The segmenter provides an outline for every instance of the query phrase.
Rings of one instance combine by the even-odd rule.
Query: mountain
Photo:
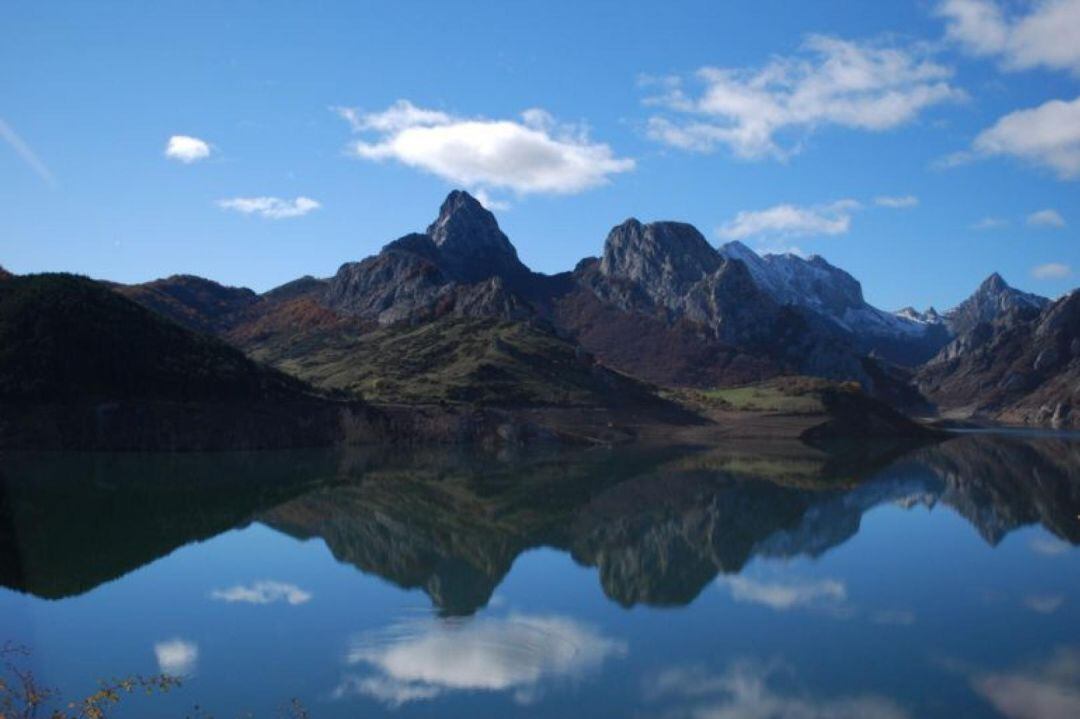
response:
[[[445,200],[436,219],[424,234],[410,234],[386,245],[379,254],[361,261],[344,264],[326,286],[323,304],[330,309],[347,315],[371,320],[381,325],[428,320],[444,316],[524,319],[532,314],[521,293],[529,289],[533,275],[519,260],[515,249],[499,228],[495,217],[474,198],[462,191],[453,191]]]
[[[737,241],[715,249],[691,224],[628,219],[607,233],[600,256],[583,259],[572,271],[548,276],[529,271],[491,213],[465,191],[450,192],[428,229],[389,242],[376,255],[343,264],[331,278],[303,277],[261,295],[184,275],[116,290],[188,328],[217,335],[253,357],[331,390],[363,393],[384,402],[391,399],[390,387],[399,388],[410,403],[514,401],[565,407],[566,397],[612,398],[610,378],[630,376],[659,386],[707,388],[755,383],[786,374],[858,381],[871,395],[907,409],[926,408],[912,381],[913,369],[942,352],[963,353],[977,327],[1017,313],[1036,313],[1048,300],[1010,288],[999,275],[992,275],[966,302],[943,314],[909,308],[891,314],[866,303],[859,281],[820,257],[757,254]],[[544,352],[503,352],[510,336]],[[595,358],[595,367],[580,375],[581,365],[558,358],[580,355]],[[521,394],[506,390],[508,378],[530,388]],[[492,380],[505,389],[503,394],[484,389]],[[409,356],[424,356],[428,364],[421,369]],[[597,383],[582,394],[577,390],[583,381]],[[423,351],[426,340],[439,352]]]
[[[12,278],[15,276],[0,265],[0,281]]]
[[[918,372],[917,381],[922,392],[950,414],[1024,424],[1049,424],[1059,427],[1080,427],[1080,291],[1073,292],[1039,309],[1041,302],[1026,295],[1002,292],[1000,278],[994,276],[984,283],[975,297],[964,304],[963,320],[973,319],[984,311],[995,311],[1007,302],[1005,313],[988,322],[981,321],[948,345]]]
[[[723,257],[693,226],[675,222],[642,223],[631,218],[612,229],[605,241],[602,258],[582,260],[567,283],[554,292],[552,303],[555,324],[604,361],[650,381],[668,384],[704,386],[752,381],[787,373],[803,373],[841,379],[857,379],[871,383],[861,364],[861,357],[846,335],[801,308],[779,303],[761,289],[743,261]]]
[[[975,292],[959,305],[947,312],[943,318],[952,335],[956,337],[969,333],[982,323],[990,323],[1012,311],[1029,312],[1042,310],[1051,302],[1046,298],[1017,290],[1008,285],[999,273],[995,272],[982,282]]]
[[[778,303],[800,307],[822,317],[843,331],[852,334],[854,342],[861,352],[879,356],[891,362],[909,366],[918,365],[930,358],[951,339],[947,330],[929,314],[921,315],[912,310],[890,313],[874,307],[865,301],[860,283],[848,273],[816,255],[805,259],[792,253],[759,255],[741,242],[733,241],[718,248],[722,256],[744,262],[759,287]]]
[[[258,301],[258,295],[250,289],[227,287],[210,280],[190,275],[176,275],[137,285],[116,285],[115,289],[121,294],[144,306],[170,318],[189,329],[212,333],[222,331],[231,324],[236,314]]]
[[[286,374],[258,365],[235,348],[210,335],[189,330],[87,278],[60,274],[14,276],[0,285],[0,446],[34,446],[76,448],[204,448],[285,446],[329,444],[342,439],[342,414],[365,412],[358,404],[334,403],[319,397],[308,385]]]

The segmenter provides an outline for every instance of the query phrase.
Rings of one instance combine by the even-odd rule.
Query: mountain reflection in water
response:
[[[622,605],[682,605],[692,602],[713,579],[724,574],[734,595],[756,590],[733,580],[752,557],[817,557],[855,536],[864,513],[882,504],[947,506],[965,518],[992,546],[1017,527],[1037,522],[1070,546],[1080,542],[1080,443],[1066,439],[972,435],[905,452],[893,447],[832,447],[828,452],[801,445],[752,445],[704,450],[673,448],[564,451],[495,455],[458,450],[311,452],[192,455],[5,455],[0,506],[0,584],[49,599],[78,595],[168,554],[179,547],[256,521],[299,539],[321,538],[337,560],[407,588],[422,588],[442,615],[468,615],[487,605],[521,552],[545,546],[566,552],[580,565],[596,568],[604,595]],[[377,664],[382,656],[371,648],[356,650],[356,661]],[[287,586],[245,589],[296,597]],[[774,601],[797,601],[790,588],[775,595]],[[811,590],[826,596],[836,589],[823,584]],[[498,632],[498,627],[477,627],[470,632]]]

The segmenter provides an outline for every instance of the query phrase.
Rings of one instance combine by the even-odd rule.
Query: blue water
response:
[[[196,706],[215,717],[276,716],[295,698],[314,716],[775,717],[1080,716],[1080,443],[1066,437],[961,437],[939,447],[843,460],[819,452],[761,447],[707,452],[629,450],[474,458],[460,453],[349,457],[309,454],[187,456],[21,455],[3,458],[7,523],[0,604],[0,639],[26,646],[37,680],[74,698],[92,691],[100,678],[162,672],[182,678],[182,687],[165,695],[133,698],[121,705],[118,716],[188,716]],[[193,476],[191,492],[177,486]]]

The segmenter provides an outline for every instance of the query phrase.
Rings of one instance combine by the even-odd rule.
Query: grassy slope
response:
[[[446,319],[415,326],[392,326],[366,332],[339,327],[317,328],[297,336],[254,339],[244,343],[251,355],[318,386],[353,393],[375,402],[400,403],[448,402],[504,406],[558,406],[581,407],[608,406],[656,401],[648,386],[596,365],[589,356],[547,331],[526,324],[484,319]]]
[[[709,390],[676,390],[669,393],[671,398],[717,422],[729,432],[737,432],[745,436],[791,435],[806,438],[846,437],[929,437],[930,431],[918,425],[885,403],[865,395],[856,383],[842,383],[810,377],[791,376],[777,378],[753,385]]]

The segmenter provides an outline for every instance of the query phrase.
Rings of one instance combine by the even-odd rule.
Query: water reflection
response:
[[[338,560],[407,588],[421,588],[444,616],[467,615],[486,605],[518,555],[533,547],[553,547],[596,569],[603,592],[619,605],[685,605],[718,576],[735,599],[781,610],[810,603],[842,605],[845,593],[843,582],[819,578],[807,583],[739,575],[751,558],[817,557],[856,535],[864,512],[881,505],[949,507],[968,520],[985,540],[994,545],[1016,527],[1039,522],[1058,538],[1037,540],[1032,551],[1049,557],[1080,540],[1080,443],[974,435],[907,452],[890,446],[817,449],[801,445],[740,446],[703,451],[680,449],[574,451],[498,456],[444,450],[180,455],[6,455],[0,494],[0,583],[47,598],[79,594],[190,543],[256,520],[296,538],[320,538]],[[303,604],[311,591],[268,578],[254,584],[214,588],[213,598],[230,602]],[[1053,596],[1033,595],[1027,605],[1035,611],[1050,612],[1060,605]],[[900,614],[882,621],[905,621]]]
[[[662,700],[674,705],[663,714],[668,717],[691,717],[695,719],[791,718],[804,719],[905,719],[910,715],[889,698],[871,694],[822,698],[813,696],[798,688],[793,671],[778,662],[763,665],[749,660],[733,662],[724,672],[712,674],[699,667],[666,669],[646,683],[646,698],[653,701]]]
[[[334,691],[335,697],[359,695],[375,699],[388,706],[397,707],[408,702],[433,699],[447,692],[464,691],[510,692],[517,703],[526,704],[535,700],[545,681],[577,679],[610,659],[625,656],[628,648],[624,642],[604,636],[594,629],[565,616],[513,614],[503,618],[415,621],[395,625],[385,630],[360,636],[351,645],[346,660],[347,664],[369,671],[348,675]]]
[[[972,677],[971,683],[974,690],[990,702],[1001,715],[1010,719],[1074,719],[1080,715],[1080,649],[1073,647],[1061,648],[1049,659],[1031,666],[1011,670],[979,673]]]
[[[172,639],[155,643],[154,650],[159,672],[166,675],[183,678],[191,675],[196,671],[199,653],[198,646],[193,642],[178,638]]]

